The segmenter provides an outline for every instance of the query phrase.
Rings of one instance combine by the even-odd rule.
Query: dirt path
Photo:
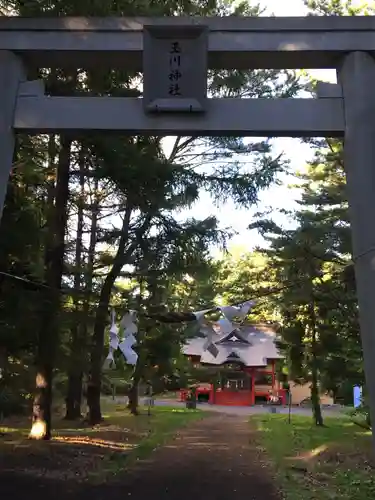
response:
[[[244,417],[227,415],[213,415],[182,430],[176,438],[165,446],[155,451],[148,460],[140,462],[123,474],[119,474],[115,483],[92,487],[83,485],[70,491],[66,481],[62,487],[52,481],[44,482],[25,477],[13,478],[0,474],[2,496],[13,500],[24,499],[26,493],[30,494],[30,488],[36,488],[49,498],[69,500],[101,500],[108,497],[112,500],[122,500],[127,497],[148,498],[155,500],[189,500],[193,498],[209,500],[281,500],[268,473],[262,464],[248,424]]]

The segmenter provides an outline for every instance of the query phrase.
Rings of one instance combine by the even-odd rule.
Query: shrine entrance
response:
[[[218,369],[218,378],[217,382],[213,388],[213,399],[212,403],[219,405],[230,406],[249,406],[253,404],[253,386],[251,373],[246,369],[242,363],[231,362],[233,363],[226,363]]]
[[[375,97],[372,85],[375,80],[375,26],[373,17],[328,17],[297,18],[194,18],[55,18],[0,18],[0,82],[1,98],[0,133],[0,215],[2,210],[13,158],[15,133],[24,132],[33,134],[93,131],[150,135],[336,137],[345,137],[345,161],[351,216],[354,256],[366,377],[372,414],[375,414],[375,232],[372,228],[375,215]],[[207,69],[256,69],[277,69],[284,68],[336,68],[339,84],[318,84],[314,99],[208,99],[207,94]],[[27,77],[39,68],[87,68],[100,66],[144,72],[143,98],[54,96],[45,95],[42,81],[29,81]]]

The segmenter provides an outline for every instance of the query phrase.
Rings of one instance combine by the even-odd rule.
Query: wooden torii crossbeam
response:
[[[163,18],[62,18],[54,19],[4,18],[0,19],[0,50],[16,54],[27,67],[89,68],[94,66],[113,67],[142,71],[143,67],[144,28],[158,28],[166,32],[174,28],[174,36],[192,27],[200,26],[207,28],[207,68],[231,69],[274,68],[335,68],[349,51],[375,51],[373,29],[375,25],[371,17],[243,18],[187,18],[183,17]],[[322,103],[317,99],[207,99],[207,112],[203,115],[169,114],[162,117],[143,113],[141,99],[106,97],[47,97],[38,82],[30,82],[19,87],[12,126],[16,130],[30,133],[92,130],[165,135],[180,134],[201,135],[276,136],[305,137],[314,136],[343,136],[345,127],[341,88],[330,90]]]
[[[375,415],[375,93],[375,17],[327,17],[296,18],[195,18],[64,18],[52,19],[0,18],[0,216],[3,206],[7,183],[12,164],[15,132],[53,133],[89,130],[121,132],[126,134],[179,135],[294,136],[340,136],[344,137],[344,151],[353,240],[353,246],[366,377],[373,419]],[[320,85],[316,99],[207,99],[207,69],[253,69],[336,68],[338,76],[338,85]],[[45,95],[42,81],[27,82],[28,71],[40,68],[87,68],[100,66],[144,72],[144,89],[143,100],[111,97],[57,97]]]
[[[142,71],[144,27],[158,26],[164,29],[191,26],[205,26],[208,30],[208,67],[219,69],[242,69],[261,68],[265,69],[304,68],[335,68],[342,57],[353,51],[375,52],[374,32],[375,21],[373,16],[355,17],[326,16],[296,17],[225,17],[173,17],[151,18],[144,17],[98,18],[40,18],[0,17],[0,50],[14,51],[32,65],[40,67],[95,67],[99,66]]]

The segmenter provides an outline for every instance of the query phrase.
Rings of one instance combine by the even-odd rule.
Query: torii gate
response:
[[[331,137],[345,137],[345,161],[351,216],[354,256],[366,377],[369,390],[372,415],[375,419],[375,89],[375,21],[373,17],[239,18],[186,18],[182,17],[162,18],[1,18],[0,23],[0,200],[0,216],[3,207],[7,182],[12,163],[15,132],[42,133],[56,133],[87,130],[124,132],[130,134],[174,135]],[[321,84],[317,99],[207,99],[207,68],[225,69],[288,68],[337,68],[339,84]],[[144,98],[86,97],[45,97],[42,81],[27,81],[26,76],[29,68],[84,68],[99,66],[144,71]]]

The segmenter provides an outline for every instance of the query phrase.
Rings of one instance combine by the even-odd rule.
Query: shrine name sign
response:
[[[143,98],[144,110],[149,113],[171,112],[178,113],[201,113],[206,111],[207,91],[207,69],[208,35],[207,26],[180,26],[175,28],[162,26],[144,26],[143,41]]]

